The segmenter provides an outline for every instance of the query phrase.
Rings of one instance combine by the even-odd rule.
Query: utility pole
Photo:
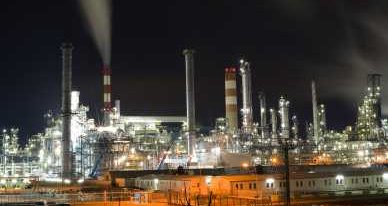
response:
[[[285,170],[286,188],[286,206],[290,206],[291,205],[290,188],[290,183],[289,166],[289,158],[288,154],[289,150],[289,145],[287,140],[285,140],[284,150],[285,166]]]

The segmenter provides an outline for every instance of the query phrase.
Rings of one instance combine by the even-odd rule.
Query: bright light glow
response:
[[[42,148],[39,152],[39,157],[42,162],[44,155],[44,151]]]
[[[205,181],[206,184],[209,185],[211,184],[212,180],[212,176],[206,176]]]
[[[61,155],[61,147],[59,146],[57,146],[54,151],[55,155],[57,156]]]
[[[98,127],[97,130],[99,132],[108,132],[115,133],[117,130],[117,128],[112,126],[108,126],[106,127]]]
[[[1,184],[5,184],[6,182],[6,180],[5,179],[1,179],[0,182]]]
[[[68,179],[65,179],[64,182],[66,184],[70,184],[72,182]]]
[[[244,162],[243,164],[242,162],[242,167],[246,168],[250,165],[248,163]]]
[[[274,179],[272,178],[267,178],[266,181],[266,183],[270,184],[274,183]]]
[[[78,109],[79,104],[79,100],[80,92],[78,91],[72,91],[71,94],[71,111],[74,111]]]
[[[51,165],[50,164],[52,163],[52,159],[51,156],[48,156],[47,159],[47,164]]]
[[[217,155],[221,154],[220,153],[220,147],[214,147],[216,148],[212,148],[211,151],[213,153]]]
[[[62,179],[60,178],[45,178],[44,181],[51,182],[62,182]]]
[[[62,132],[58,130],[56,130],[53,132],[53,136],[58,137],[60,137],[62,134]]]
[[[84,179],[80,179],[76,182],[80,184],[84,183]]]
[[[343,180],[344,178],[344,176],[342,175],[337,175],[336,178],[336,180]]]
[[[11,180],[12,184],[16,184],[17,182],[17,180],[15,179],[13,179]]]
[[[156,178],[152,181],[154,181],[154,190],[158,190],[159,179]]]
[[[358,156],[362,157],[363,155],[364,157],[364,151],[361,150],[357,152]]]
[[[384,179],[388,179],[388,173],[384,173],[383,176]]]
[[[120,164],[124,162],[127,158],[127,157],[128,156],[124,155],[120,157],[117,162],[119,163],[117,164]]]

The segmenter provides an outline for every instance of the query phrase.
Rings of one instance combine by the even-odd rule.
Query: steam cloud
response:
[[[102,58],[104,64],[110,65],[111,61],[111,10],[112,12],[111,0],[78,0],[84,17],[87,23],[89,31],[93,38],[99,52]]]

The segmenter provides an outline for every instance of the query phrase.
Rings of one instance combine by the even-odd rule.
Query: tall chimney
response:
[[[104,106],[103,111],[104,125],[106,126],[110,125],[110,121],[111,107],[112,109],[111,102],[111,70],[109,66],[110,65],[104,65],[103,68],[103,100]]]
[[[263,129],[264,128],[267,126],[267,121],[266,104],[266,98],[264,92],[259,92],[260,111],[260,125]]]
[[[194,81],[194,55],[195,51],[190,49],[186,49],[182,52],[185,57],[186,77],[186,98],[187,120],[188,139],[187,143],[188,145],[187,150],[189,156],[192,156],[194,153],[194,142],[196,126],[195,117],[195,102]]]
[[[261,134],[261,138],[266,139],[270,138],[269,132],[269,128],[267,122],[267,116],[266,99],[265,92],[261,91],[258,96],[259,97],[260,109],[260,122]]]
[[[250,66],[249,62],[242,60],[240,62],[240,72],[242,79],[242,99],[243,107],[241,110],[242,115],[243,119],[242,124],[242,130],[247,133],[251,132],[253,120],[252,111],[252,102],[251,81],[251,73]]]
[[[311,85],[312,93],[312,98],[313,116],[313,141],[315,144],[316,145],[318,144],[319,136],[319,130],[318,113],[318,107],[317,103],[316,90],[315,81],[312,81]]]
[[[62,113],[62,156],[63,154],[62,163],[62,176],[63,180],[72,178],[72,162],[71,139],[71,99],[72,77],[72,53],[73,47],[71,43],[63,43],[61,48],[62,52],[62,109],[61,107]]]
[[[234,68],[226,68],[225,71],[225,116],[227,120],[229,128],[232,132],[238,128],[238,117],[237,100],[237,96],[236,75],[236,69]]]
[[[281,127],[282,138],[287,139],[289,138],[289,101],[284,98],[285,97],[280,97],[279,102],[280,124],[281,123],[280,127]]]
[[[272,131],[272,139],[276,139],[277,137],[277,113],[274,109],[270,108],[271,119]]]

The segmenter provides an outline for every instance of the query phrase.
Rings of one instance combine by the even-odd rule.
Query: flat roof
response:
[[[184,123],[187,121],[187,117],[185,116],[120,116],[121,120],[125,122],[142,123],[153,123],[172,122]]]

